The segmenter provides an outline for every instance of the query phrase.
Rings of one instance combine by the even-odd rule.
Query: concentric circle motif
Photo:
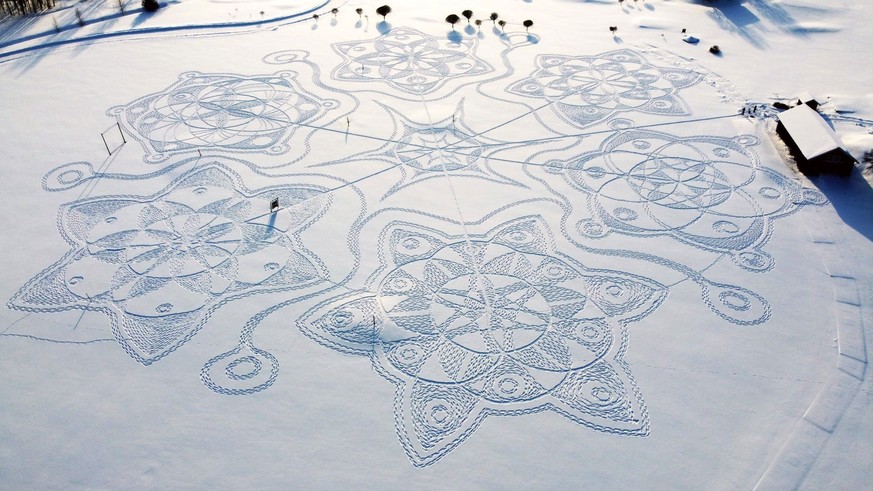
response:
[[[533,370],[564,371],[583,367],[604,355],[609,346],[596,342],[608,338],[601,325],[589,326],[582,336],[567,326],[587,321],[573,317],[587,304],[587,285],[582,275],[571,265],[557,258],[518,251],[507,245],[472,240],[444,246],[429,257],[404,264],[386,275],[377,290],[377,296],[388,322],[403,330],[417,334],[414,342],[388,343],[392,353],[390,359],[398,369],[429,381],[460,383],[480,376],[493,368],[499,359],[508,357]],[[510,245],[514,240],[527,243],[532,239],[525,230],[513,230],[501,235]],[[555,343],[574,346],[571,356],[555,358],[547,353]],[[434,362],[443,358],[467,359],[467,363],[456,370]],[[507,381],[503,388],[493,387],[497,394],[510,397],[512,383]]]
[[[289,148],[283,144],[301,123],[316,118],[322,111],[331,109],[319,99],[301,89],[289,71],[272,76],[258,76],[250,77],[227,74],[205,74],[198,76],[182,76],[180,81],[162,92],[144,97],[111,113],[117,113],[120,121],[147,149],[146,162],[160,162],[177,153],[202,149],[215,148],[227,151],[283,153]]]
[[[678,94],[680,89],[691,86],[702,80],[702,76],[692,71],[672,69],[653,65],[638,53],[622,49],[591,56],[540,55],[537,59],[537,70],[530,76],[510,86],[509,91],[522,96],[544,98],[553,102],[551,108],[567,122],[582,127],[606,120],[621,112],[632,111],[663,115],[680,115],[689,114],[687,107]],[[620,121],[612,126],[617,129],[627,129]]]
[[[438,39],[409,28],[393,29],[377,39],[347,43],[334,44],[334,48],[344,59],[344,63],[334,70],[333,77],[343,80],[384,83],[396,90],[411,94],[426,94],[436,91],[453,78],[482,74],[492,71],[491,67],[472,53],[471,45],[476,41],[466,40],[456,43]]]
[[[755,137],[728,138],[712,136],[681,137],[648,130],[629,129],[606,138],[598,150],[568,159],[562,175],[574,188],[585,193],[595,216],[577,221],[577,231],[585,238],[600,238],[613,231],[634,235],[667,235],[706,250],[730,254],[741,267],[753,271],[766,271],[772,266],[772,259],[735,253],[759,249],[769,235],[770,219],[792,213],[804,204],[819,204],[819,193],[802,188],[798,183],[774,171],[761,167],[751,145],[759,143]],[[562,167],[559,161],[552,166],[557,169]]]

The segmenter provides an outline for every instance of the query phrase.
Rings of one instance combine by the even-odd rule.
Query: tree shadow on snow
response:
[[[727,0],[714,3],[703,0],[695,0],[696,3],[712,8],[708,14],[719,26],[725,30],[736,34],[743,38],[757,48],[762,49],[768,47],[767,43],[762,35],[760,24],[762,20],[745,6],[743,1],[735,0]]]
[[[391,24],[384,20],[379,22],[376,25],[377,31],[381,34],[386,34],[391,30],[392,26]]]

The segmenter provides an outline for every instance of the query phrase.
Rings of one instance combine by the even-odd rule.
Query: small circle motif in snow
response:
[[[585,169],[585,172],[593,179],[598,179],[602,178],[607,174],[604,168],[597,166],[596,166]]]
[[[638,213],[632,209],[621,207],[615,209],[613,213],[616,218],[623,221],[632,221],[638,219]]]
[[[723,220],[720,220],[713,223],[712,227],[714,231],[723,233],[728,234],[734,234],[740,231],[739,226],[732,222]]]
[[[737,311],[747,311],[751,306],[751,301],[746,296],[732,291],[719,292],[719,300],[726,306]]]
[[[353,313],[347,310],[341,310],[333,314],[330,321],[333,326],[341,328],[346,327],[350,325],[354,319]]]
[[[590,220],[583,220],[577,223],[577,230],[582,234],[588,237],[593,238],[597,238],[605,236],[607,232],[604,226],[600,223]]]
[[[260,360],[253,356],[246,356],[235,360],[228,364],[225,370],[227,377],[232,380],[241,381],[250,379],[256,376],[261,372],[262,364]]]
[[[400,361],[406,364],[413,364],[420,360],[424,352],[419,346],[415,345],[406,345],[399,353],[399,357]]]
[[[77,170],[68,170],[63,172],[58,175],[57,179],[59,183],[67,185],[75,183],[80,180],[84,177],[84,172]]]
[[[624,292],[624,290],[621,286],[616,284],[613,284],[606,287],[605,290],[609,295],[613,297],[618,298],[622,296]]]
[[[612,398],[612,394],[610,390],[604,386],[597,386],[591,389],[591,395],[598,401],[602,403],[608,402]]]

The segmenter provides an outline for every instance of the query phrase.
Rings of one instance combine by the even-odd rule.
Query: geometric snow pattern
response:
[[[287,141],[301,123],[306,123],[321,116],[325,111],[336,106],[336,101],[321,100],[303,90],[297,82],[293,72],[280,72],[273,75],[245,76],[230,74],[203,74],[196,71],[180,74],[179,81],[163,91],[143,97],[127,105],[114,107],[107,113],[116,116],[120,124],[142,144],[147,153],[146,161],[159,162],[179,153],[211,149],[236,152],[266,152],[270,154],[281,154],[288,150]]]
[[[687,105],[677,94],[682,89],[696,84],[702,80],[703,76],[691,70],[654,66],[639,54],[627,49],[620,49],[592,56],[540,55],[536,58],[537,70],[530,76],[508,87],[509,92],[521,96],[545,99],[552,102],[551,107],[565,121],[578,127],[585,127],[605,120],[625,111],[631,111],[659,115],[681,116],[691,114]]]
[[[452,178],[464,177],[506,184],[519,185],[518,183],[498,174],[493,169],[485,152],[498,141],[476,134],[464,124],[465,112],[461,104],[452,119],[446,119],[425,124],[412,121],[395,111],[385,107],[394,124],[395,134],[390,138],[394,143],[376,151],[366,154],[362,158],[383,160],[397,167],[400,173],[396,183],[388,190],[383,199],[405,188],[430,179],[444,179],[449,172]],[[344,159],[340,164],[348,164]]]
[[[550,409],[577,423],[600,431],[630,435],[648,435],[649,426],[646,407],[626,364],[622,360],[628,344],[627,324],[653,312],[665,297],[667,288],[655,281],[617,271],[592,270],[554,251],[551,236],[542,217],[524,217],[503,224],[481,237],[456,237],[409,223],[395,222],[380,235],[381,274],[370,278],[367,289],[341,295],[313,307],[297,324],[309,336],[332,349],[370,356],[377,371],[396,386],[395,418],[401,441],[411,461],[417,466],[431,465],[467,439],[489,415],[521,415]]]
[[[61,235],[73,247],[64,257],[35,276],[13,296],[8,307],[31,312],[53,312],[76,309],[105,312],[110,318],[117,342],[136,360],[146,366],[173,352],[194,336],[217,307],[231,300],[258,293],[296,289],[321,282],[326,275],[320,261],[301,244],[298,233],[323,214],[330,201],[319,187],[298,185],[278,185],[265,190],[247,191],[235,173],[214,162],[182,176],[157,194],[147,197],[125,195],[86,198],[62,206],[58,221]],[[273,197],[279,197],[287,208],[269,217],[263,215]]]
[[[668,268],[696,282],[709,309],[735,325],[760,325],[772,312],[765,298],[743,287],[711,281],[678,250],[660,257],[642,250],[594,248],[598,239],[612,233],[644,238],[663,236],[705,251],[734,260],[744,270],[771,270],[774,261],[763,249],[773,230],[771,222],[808,204],[825,204],[823,195],[759,164],[753,137],[677,136],[635,128],[624,112],[670,117],[692,114],[678,93],[703,81],[703,75],[693,70],[655,66],[632,50],[620,49],[591,56],[540,55],[532,74],[505,89],[519,98],[545,99],[546,104],[520,115],[505,106],[507,121],[481,131],[468,127],[462,98],[453,113],[432,117],[423,96],[476,84],[468,93],[487,96],[482,86],[516,73],[504,51],[505,74],[484,81],[493,68],[476,56],[477,38],[436,38],[408,28],[395,28],[374,39],[332,44],[343,61],[330,73],[334,82],[386,83],[385,91],[368,91],[368,100],[386,109],[390,122],[379,130],[380,148],[335,145],[336,157],[310,167],[382,162],[389,167],[329,188],[299,183],[312,174],[268,176],[255,163],[223,157],[232,152],[279,154],[306,147],[324,115],[340,105],[302,88],[343,95],[347,112],[362,106],[355,93],[325,85],[305,51],[291,50],[271,54],[263,61],[311,70],[311,78],[294,71],[252,76],[187,72],[168,88],[110,110],[124,132],[141,142],[147,162],[168,162],[164,168],[147,174],[108,173],[77,161],[50,171],[42,185],[48,191],[64,191],[91,180],[136,180],[194,167],[152,196],[123,195],[81,198],[60,208],[57,225],[72,250],[25,284],[9,301],[9,307],[30,312],[97,311],[107,314],[117,343],[139,363],[152,364],[189,341],[223,304],[252,294],[282,292],[242,327],[237,347],[206,360],[199,375],[203,384],[220,395],[249,395],[272,386],[279,373],[278,358],[254,345],[253,333],[262,320],[292,303],[312,300],[315,305],[295,321],[303,333],[331,349],[369,357],[376,371],[395,386],[394,419],[401,445],[415,466],[430,466],[464,442],[490,415],[521,415],[550,410],[593,430],[628,435],[649,434],[647,409],[624,358],[628,345],[628,325],[652,313],[666,297],[667,287],[657,281],[624,272],[622,258]],[[579,249],[558,253],[549,226],[539,215],[508,219],[482,235],[454,234],[419,224],[438,217],[441,210],[386,208],[372,207],[354,184],[396,168],[394,178],[371,181],[385,199],[404,190],[415,209],[419,195],[438,178],[476,179],[478,225],[524,202],[546,201],[564,208],[559,231]],[[565,138],[570,132],[547,127],[546,118],[582,128],[609,121],[614,132],[596,149],[534,165],[550,149],[539,146],[535,127],[530,141],[507,142],[497,130],[526,116]],[[356,272],[365,255],[375,267],[353,286],[353,274],[335,282],[324,263],[302,243],[301,233],[325,215],[334,202],[350,223],[321,223],[317,246],[333,265],[338,243],[349,247]],[[387,211],[416,215],[380,228],[377,243],[361,242],[363,226]],[[236,164],[278,184],[250,191],[229,165]],[[590,269],[573,259],[580,252],[611,257],[611,270]],[[426,121],[393,108],[397,99],[425,103]],[[489,203],[492,183],[516,185],[519,193],[496,193],[500,201]],[[545,198],[523,182],[532,177],[556,195]],[[518,182],[498,172],[519,163]],[[343,188],[360,199],[344,200],[330,194]],[[265,213],[274,197],[283,205],[277,213]]]
[[[549,162],[549,172],[560,172],[573,187],[586,193],[593,218],[577,224],[581,234],[590,238],[600,238],[611,232],[643,236],[668,235],[677,240],[705,250],[728,254],[744,269],[760,272],[772,269],[773,259],[760,249],[771,235],[771,220],[793,213],[806,204],[823,205],[827,200],[819,191],[805,188],[782,174],[760,166],[753,148],[759,140],[749,134],[731,138],[708,136],[682,137],[646,130],[628,130],[617,133],[604,141],[599,149],[582,155],[569,162]]]
[[[342,81],[383,82],[395,89],[412,94],[423,95],[439,90],[450,78],[479,75],[493,71],[492,67],[473,54],[477,42],[474,38],[454,41],[429,36],[411,28],[397,28],[373,40],[336,43],[332,48],[346,60],[332,72],[332,78]]]

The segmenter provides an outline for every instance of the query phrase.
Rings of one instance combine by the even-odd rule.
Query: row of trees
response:
[[[7,15],[23,15],[31,13],[41,12],[53,8],[55,5],[55,0],[0,0],[0,13]]]
[[[499,14],[495,12],[492,12],[489,17],[493,24],[498,25],[504,30],[507,23],[503,20],[498,20]],[[446,17],[445,21],[452,25],[453,31],[456,23],[460,21],[460,17],[455,14],[451,14]],[[467,19],[468,24],[470,24],[474,13],[470,10],[465,10],[460,14]],[[524,20],[523,25],[529,33],[529,28],[533,26],[533,20]],[[481,27],[482,21],[481,19],[476,19],[475,23],[477,27]]]
[[[384,5],[376,9],[376,13],[382,16],[384,20],[391,11],[391,7],[387,5]],[[364,12],[362,8],[356,8],[355,11],[358,15],[359,19],[363,16],[363,12]],[[332,8],[330,12],[335,18],[340,10],[337,8]],[[317,22],[320,16],[317,12],[311,16]],[[261,12],[262,17],[264,12]]]

